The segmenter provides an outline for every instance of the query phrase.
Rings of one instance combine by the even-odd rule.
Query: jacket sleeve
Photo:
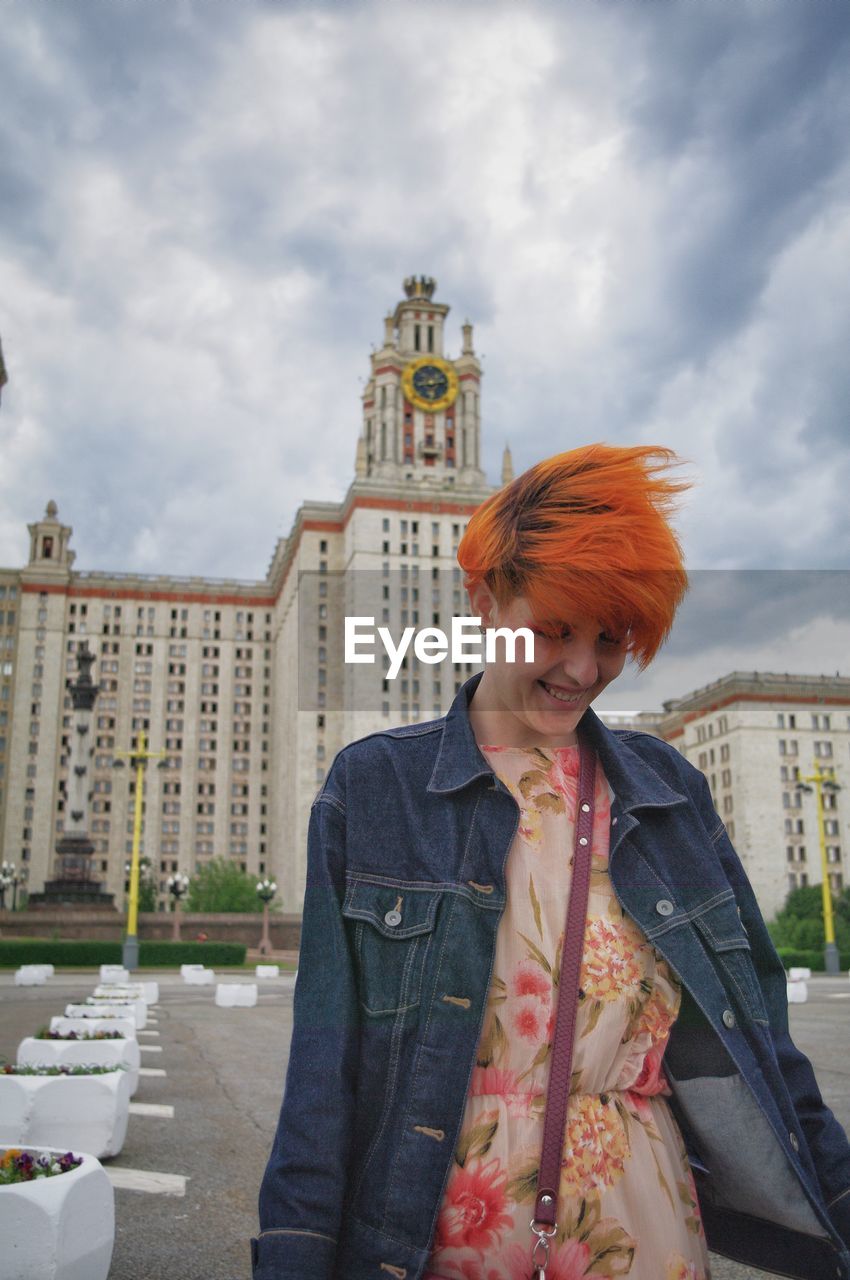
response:
[[[752,888],[741,862],[713,805],[708,784],[700,774],[700,792],[698,803],[700,814],[734,891],[742,922],[749,938],[752,957],[765,999],[778,1063],[794,1106],[830,1216],[845,1244],[850,1245],[850,1145],[844,1130],[823,1100],[810,1061],[793,1043],[789,1030],[786,973],[769,934]]]
[[[341,910],[344,882],[345,817],[344,804],[325,787],[311,810],[308,844],[308,865],[290,1055],[279,1123],[259,1195],[260,1233],[251,1243],[254,1280],[332,1280],[341,1217],[351,1140],[359,1035],[355,977]]]

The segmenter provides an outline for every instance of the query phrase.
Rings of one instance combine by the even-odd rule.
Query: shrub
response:
[[[786,969],[793,967],[807,967],[814,971],[824,971],[825,963],[823,949],[817,950],[805,950],[786,947],[777,947],[778,954]],[[850,969],[850,952],[840,953],[840,962],[842,969]]]
[[[770,934],[776,948],[804,952],[822,952],[824,939],[823,902],[821,884],[798,887],[788,894],[785,904],[768,928]],[[833,911],[836,943],[841,952],[850,952],[850,923],[847,898],[843,895],[838,899],[833,898]]]
[[[244,964],[247,950],[246,944],[219,942],[202,942],[142,941],[140,945],[140,966],[161,966],[174,967],[186,963],[202,963],[211,967],[218,965],[227,966]]]
[[[191,913],[254,913],[262,911],[262,904],[256,892],[257,878],[242,871],[238,865],[228,858],[214,858],[197,869],[190,882],[186,905],[187,911]]]
[[[59,941],[51,939],[0,939],[0,967],[13,968],[27,964],[51,963],[58,967],[88,968],[106,964],[121,964],[123,945],[119,942],[82,941]],[[142,941],[139,948],[140,966],[173,968],[185,963],[200,963],[210,966],[244,965],[247,948],[244,944],[209,942]]]

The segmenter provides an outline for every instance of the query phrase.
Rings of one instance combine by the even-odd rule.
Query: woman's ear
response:
[[[482,580],[469,589],[468,593],[472,612],[472,616],[480,617],[482,627],[488,627],[492,625],[498,610],[497,602],[491,590]]]

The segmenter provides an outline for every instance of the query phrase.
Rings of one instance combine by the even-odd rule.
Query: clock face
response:
[[[436,365],[430,364],[419,367],[413,374],[412,383],[414,389],[421,399],[425,400],[430,404],[444,397],[448,389],[449,383],[445,372]]]
[[[411,402],[418,407],[432,411],[439,411],[448,407],[456,398],[458,387],[458,380],[453,366],[447,361],[435,356],[425,356],[413,360],[405,369],[402,380],[404,393]]]

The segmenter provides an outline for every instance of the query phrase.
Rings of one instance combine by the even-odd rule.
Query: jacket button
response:
[[[789,1135],[790,1144],[795,1152],[799,1152],[799,1141],[796,1134],[792,1131]]]
[[[663,916],[668,916],[674,912],[674,905],[670,900],[663,899],[656,903],[656,908],[657,913]]]
[[[727,1009],[722,1012],[722,1020],[725,1026],[731,1029],[736,1025],[736,1021],[734,1013],[731,1010]]]
[[[402,918],[401,914],[398,910],[392,909],[385,914],[384,921],[388,926],[394,927],[401,923]]]

